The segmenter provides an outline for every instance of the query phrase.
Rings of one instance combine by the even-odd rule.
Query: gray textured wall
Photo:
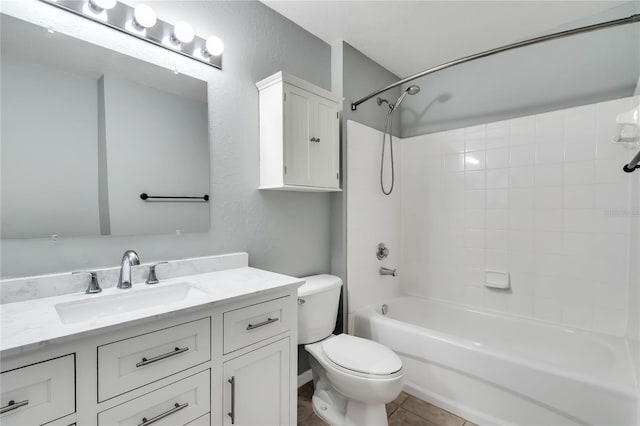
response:
[[[1,277],[12,277],[117,265],[125,249],[136,249],[144,262],[248,250],[252,266],[297,276],[330,271],[330,218],[331,198],[326,194],[258,191],[259,179],[259,153],[258,98],[255,82],[281,69],[330,90],[330,46],[258,2],[153,2],[159,18],[172,22],[182,19],[191,22],[199,35],[216,34],[224,40],[226,48],[221,71],[202,65],[39,2],[33,1],[3,3],[3,12],[44,25],[53,22],[54,29],[110,47],[114,46],[138,57],[169,67],[174,66],[209,82],[209,118],[211,153],[211,230],[205,233],[127,237],[102,237],[62,238],[55,242],[47,239],[3,240],[1,244]]]
[[[406,99],[401,108],[401,137],[407,137],[538,113],[608,100],[633,95],[640,68],[640,24],[636,23],[556,40],[503,53],[450,68],[416,80],[412,84],[420,85],[422,90],[419,94]],[[548,32],[549,33],[624,17],[640,12],[640,2],[635,1]]]
[[[347,43],[343,42],[342,83],[344,100],[343,109],[343,130],[346,129],[346,120],[353,120],[382,131],[384,126],[385,117],[388,110],[386,104],[378,106],[375,98],[359,106],[356,112],[351,111],[350,106],[352,102],[380,88],[400,80],[397,76],[384,68]],[[400,94],[400,88],[395,88],[383,93],[380,97],[394,103]],[[395,136],[400,135],[400,121],[396,118],[393,128]]]

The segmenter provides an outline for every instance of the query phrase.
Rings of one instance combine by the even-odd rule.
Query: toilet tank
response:
[[[298,344],[306,344],[316,342],[329,336],[333,332],[336,322],[340,295],[341,291],[342,281],[339,277],[325,274],[303,277],[307,282],[298,288]]]

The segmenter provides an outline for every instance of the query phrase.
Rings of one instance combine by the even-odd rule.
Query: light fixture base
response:
[[[222,56],[204,56],[201,52],[206,49],[206,39],[195,35],[191,42],[174,45],[168,44],[162,40],[169,40],[174,31],[174,25],[159,19],[152,27],[147,28],[143,31],[136,31],[133,24],[134,8],[119,2],[111,9],[101,11],[100,16],[105,19],[84,12],[83,7],[86,3],[81,1],[67,0],[40,0],[40,1],[73,13],[96,22],[171,51],[216,68],[222,69]]]

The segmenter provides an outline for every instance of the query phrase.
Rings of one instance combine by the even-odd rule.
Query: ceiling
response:
[[[451,60],[532,37],[566,24],[618,6],[627,2],[623,1],[452,1],[302,1],[262,0],[263,3],[307,30],[329,44],[345,41],[399,77],[405,77],[425,69]]]

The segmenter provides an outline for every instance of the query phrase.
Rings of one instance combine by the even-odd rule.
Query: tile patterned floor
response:
[[[438,407],[402,392],[395,400],[387,405],[387,411],[389,426],[478,426]],[[313,413],[311,398],[313,394],[313,382],[310,382],[299,388],[298,393],[298,426],[325,426],[328,425]]]

